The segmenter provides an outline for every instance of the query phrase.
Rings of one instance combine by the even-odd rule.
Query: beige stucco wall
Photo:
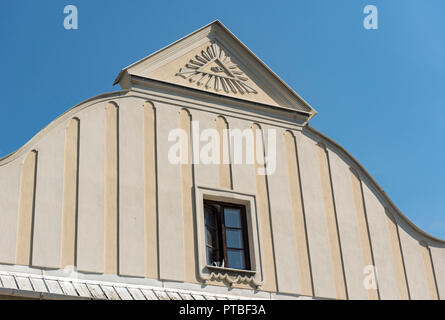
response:
[[[202,283],[197,269],[196,204],[192,203],[192,186],[202,186],[254,195],[256,200],[261,268],[263,283],[259,290],[342,299],[427,299],[445,296],[445,244],[416,229],[402,216],[358,163],[339,146],[310,128],[264,116],[258,117],[227,102],[216,107],[213,102],[148,88],[98,97],[77,106],[56,120],[18,151],[0,161],[0,264],[20,264],[61,269],[72,260],[81,273],[115,273],[119,275],[191,283]],[[201,131],[208,128],[277,129],[277,171],[268,177],[256,175],[256,166],[248,164],[184,166],[169,164],[168,155],[170,130],[180,127],[186,130],[192,139],[190,120],[198,120]],[[368,290],[363,286],[365,265],[373,263],[377,270],[378,290]],[[76,219],[63,227],[64,219],[61,212],[74,212]],[[34,149],[37,153],[35,162],[25,160]],[[16,233],[32,226],[31,236]],[[211,285],[226,287],[226,282],[212,280]],[[78,128],[78,137],[71,128],[74,117]],[[247,284],[234,284],[235,288],[252,288]],[[35,181],[35,190],[28,184]],[[78,147],[78,157],[72,152]],[[20,208],[26,212],[19,217]]]

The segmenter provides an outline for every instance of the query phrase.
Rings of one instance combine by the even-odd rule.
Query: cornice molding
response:
[[[218,103],[219,102],[228,103],[242,107],[252,111],[259,110],[266,111],[269,115],[277,117],[277,119],[284,119],[293,122],[297,125],[304,126],[311,117],[310,113],[289,108],[248,101],[249,100],[241,100],[234,97],[219,95],[215,93],[187,87],[181,85],[159,80],[151,79],[133,75],[129,75],[129,81],[132,85],[130,90],[141,88],[153,89],[154,88],[168,90],[169,93],[175,92],[181,97],[186,96],[204,98],[210,101]]]

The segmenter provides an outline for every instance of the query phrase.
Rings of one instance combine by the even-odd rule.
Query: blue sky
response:
[[[419,1],[409,0],[383,0],[231,1],[215,2],[115,0],[73,1],[47,0],[43,1],[1,0],[0,5],[0,41],[1,45],[0,158],[18,149],[41,129],[69,108],[90,97],[119,89],[112,84],[120,69],[216,19],[221,21],[262,60],[319,112],[310,124],[336,141],[352,154],[371,174],[406,216],[430,234],[445,239],[445,147],[444,142],[445,94],[445,2],[440,0]],[[79,29],[67,31],[63,26],[63,7],[70,4],[76,5],[79,12]],[[379,15],[378,31],[363,29],[363,8],[369,4],[377,5]]]

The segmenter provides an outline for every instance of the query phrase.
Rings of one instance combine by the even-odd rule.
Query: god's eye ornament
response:
[[[200,55],[195,55],[194,59],[192,58],[176,75],[183,77],[185,79],[189,79],[190,83],[195,83],[199,86],[204,85],[208,90],[213,88],[216,92],[222,90],[227,93],[231,92],[235,94],[257,94],[258,92],[247,83],[248,79],[245,75],[231,59],[225,53],[216,43],[211,43],[206,49],[201,51]]]

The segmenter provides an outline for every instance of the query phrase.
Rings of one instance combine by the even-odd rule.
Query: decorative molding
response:
[[[216,267],[210,266],[206,266],[209,272],[209,275],[203,279],[205,283],[212,280],[221,281],[225,281],[231,286],[236,283],[240,284],[245,283],[250,285],[258,289],[262,286],[263,282],[256,279],[255,278],[256,271],[240,270],[233,269],[227,268]]]
[[[188,79],[192,83],[196,82],[197,86],[203,86],[207,89],[213,89],[216,91],[225,91],[226,93],[255,94],[259,93],[251,86],[247,82],[249,79],[238,67],[235,63],[232,62],[230,57],[226,55],[225,51],[220,48],[216,42],[214,42],[205,49],[207,50],[201,50],[200,55],[196,55],[182,68],[179,71],[176,75]]]

